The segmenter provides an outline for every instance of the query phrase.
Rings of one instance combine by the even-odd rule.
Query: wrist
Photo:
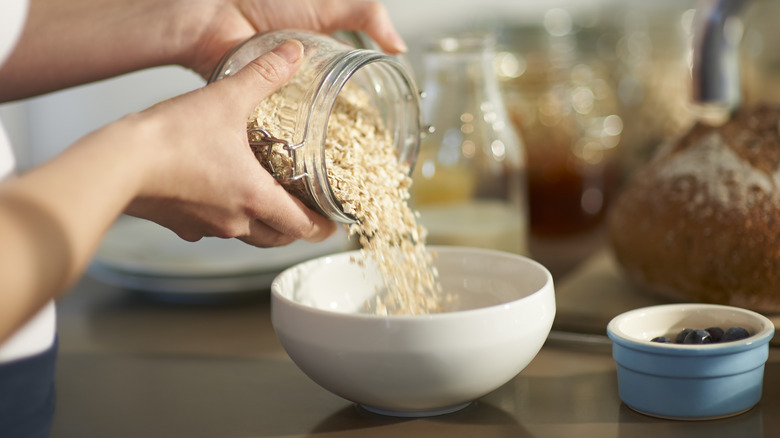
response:
[[[97,134],[103,137],[102,142],[110,142],[114,145],[113,149],[117,150],[123,171],[128,171],[123,175],[125,192],[123,197],[129,205],[135,198],[149,196],[152,191],[161,187],[165,180],[165,175],[171,168],[171,163],[175,163],[176,158],[172,147],[166,147],[177,143],[175,139],[166,139],[166,130],[162,120],[158,117],[148,117],[144,111],[140,113],[132,113],[102,128]]]

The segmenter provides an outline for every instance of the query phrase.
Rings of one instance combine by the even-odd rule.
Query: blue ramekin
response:
[[[727,417],[747,411],[757,404],[761,397],[765,362],[768,358],[769,342],[775,331],[773,323],[767,318],[755,312],[736,307],[708,304],[668,304],[637,309],[618,315],[609,322],[606,332],[612,341],[613,357],[617,363],[617,374],[619,394],[622,401],[633,410],[652,416],[673,419],[701,420]],[[697,345],[688,345],[651,342],[656,336],[673,337],[685,328],[704,329],[716,326],[725,329],[736,326],[746,328],[752,336],[739,341]]]

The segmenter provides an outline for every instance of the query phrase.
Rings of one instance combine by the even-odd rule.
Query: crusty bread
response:
[[[652,160],[636,172],[613,205],[608,218],[609,239],[617,260],[630,279],[647,290],[674,300],[728,304],[768,312],[780,312],[780,108],[763,105],[741,111],[719,128],[698,124],[677,141],[661,149]]]

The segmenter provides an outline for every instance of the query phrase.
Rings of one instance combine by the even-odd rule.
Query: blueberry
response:
[[[670,338],[663,336],[658,336],[652,339],[651,338],[651,342],[664,343],[672,343],[672,341]]]
[[[709,344],[713,342],[711,337],[709,333],[705,330],[697,329],[689,332],[685,337],[683,341],[684,344]]]
[[[745,329],[741,327],[732,327],[727,329],[721,338],[721,342],[728,342],[741,340],[746,338],[750,336],[749,332]]]
[[[694,331],[695,330],[689,328],[685,328],[677,335],[675,339],[675,343],[681,344],[689,333]]]
[[[719,327],[711,327],[704,330],[706,330],[710,334],[713,343],[721,342],[722,337],[724,333],[723,329]]]

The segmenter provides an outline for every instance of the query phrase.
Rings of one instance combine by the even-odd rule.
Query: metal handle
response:
[[[295,144],[291,145],[288,141],[275,137],[265,129],[261,128],[253,128],[248,130],[249,144],[256,148],[262,148],[264,155],[263,159],[267,165],[266,167],[274,177],[278,181],[283,184],[298,180],[308,175],[306,172],[297,174],[298,164],[296,151],[302,147],[304,143]],[[286,152],[291,161],[291,167],[289,176],[282,175],[281,170],[274,169],[272,158],[273,145],[281,145]]]

